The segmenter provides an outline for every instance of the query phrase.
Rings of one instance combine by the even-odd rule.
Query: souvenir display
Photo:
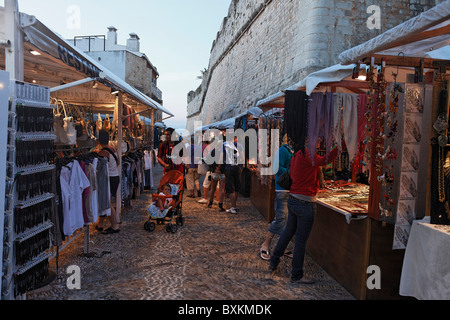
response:
[[[398,127],[403,127],[403,138],[401,150],[399,150],[399,160],[401,164],[398,175],[398,200],[394,207],[396,215],[393,249],[405,249],[408,241],[411,228],[414,219],[416,219],[417,211],[420,211],[419,206],[420,196],[421,190],[424,190],[419,178],[421,175],[421,151],[426,139],[426,134],[424,131],[424,114],[428,109],[431,113],[430,107],[431,87],[421,84],[404,84],[402,85],[394,84],[392,96],[394,105],[403,111],[404,122]]]
[[[6,253],[2,265],[3,269],[2,286],[7,290],[1,291],[5,298],[10,299],[17,298],[48,277],[48,260],[51,254],[52,234],[53,222],[55,217],[54,204],[55,185],[54,180],[54,167],[50,164],[54,151],[55,136],[53,134],[53,107],[50,103],[50,93],[48,88],[20,82],[15,82],[15,90],[16,96],[11,102],[11,111],[9,115],[9,131],[11,135],[9,141],[12,152],[8,152],[7,159],[9,167],[7,171],[7,188],[5,212],[8,217],[5,227],[8,238],[3,248]],[[10,184],[11,180],[16,183]]]
[[[400,95],[403,99],[403,95],[404,90],[401,84],[396,83],[397,75],[394,75],[394,84],[391,85],[389,95],[385,97],[387,102],[386,110],[385,113],[386,117],[385,142],[385,149],[382,155],[381,160],[384,166],[383,171],[383,175],[379,176],[378,179],[382,184],[384,192],[383,199],[385,200],[380,202],[380,213],[383,220],[394,216],[395,212],[394,187],[395,178],[394,173],[394,165],[397,160],[397,151],[395,147],[395,140],[397,132],[398,124],[397,114],[399,109]]]

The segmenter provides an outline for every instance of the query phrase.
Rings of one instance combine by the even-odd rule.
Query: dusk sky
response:
[[[141,40],[141,51],[147,55],[160,74],[158,86],[163,93],[164,107],[173,113],[176,117],[165,121],[167,125],[176,128],[185,128],[186,120],[187,94],[190,90],[195,90],[201,83],[198,77],[203,69],[208,68],[210,50],[222,23],[223,18],[227,16],[231,0],[130,0],[126,1],[114,0],[57,0],[19,0],[19,11],[35,16],[48,27],[65,38],[70,39],[76,36],[93,35],[106,35],[108,26],[115,26],[118,30],[118,44],[125,45],[130,33],[137,33]],[[0,0],[0,5],[4,7],[4,0]]]

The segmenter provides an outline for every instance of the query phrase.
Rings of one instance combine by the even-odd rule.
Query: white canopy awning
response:
[[[121,79],[112,72],[83,52],[69,43],[62,37],[48,28],[35,17],[24,13],[20,13],[20,27],[25,36],[24,43],[25,77],[28,80],[37,78],[43,82],[47,86],[54,88],[62,84],[74,83],[72,84],[93,82],[95,81],[115,90],[119,90],[138,105],[140,105],[139,111],[149,108],[161,111],[170,116],[174,116],[171,112],[152,99],[130,85]],[[0,38],[4,40],[5,30],[1,30],[4,26],[0,24]],[[5,13],[5,8],[0,7],[0,17],[3,21]],[[37,56],[31,54],[30,51],[36,51],[42,54]],[[106,98],[106,93],[101,93],[100,87],[96,95],[103,94]],[[86,93],[80,94],[80,96],[85,98],[90,94]],[[0,49],[0,61],[2,61],[1,56],[5,54]],[[105,107],[109,99],[103,99]],[[79,103],[84,103],[81,97]],[[90,102],[88,98],[86,103]]]
[[[296,90],[305,89],[305,92],[309,95],[316,89],[319,84],[324,83],[333,83],[341,81],[347,78],[352,75],[355,65],[344,65],[338,64],[312,73],[302,80],[286,89],[277,93],[257,102],[257,107],[283,107],[285,98],[285,91],[292,91]],[[361,65],[360,68],[365,70],[365,65]],[[355,83],[359,81],[360,80],[355,80]]]
[[[236,120],[246,115],[251,115],[255,117],[259,117],[263,112],[263,110],[258,107],[254,107],[234,117],[216,122],[202,127],[200,128],[196,128],[193,130],[198,131],[200,130],[205,131],[211,129],[217,129],[221,130],[230,129],[235,127]]]
[[[344,65],[355,63],[373,55],[392,56],[399,56],[399,54],[405,57],[430,58],[448,60],[450,59],[450,55],[448,55],[450,42],[450,0],[448,0],[427,11],[395,27],[372,39],[362,44],[352,48],[342,53],[339,57],[339,62]]]

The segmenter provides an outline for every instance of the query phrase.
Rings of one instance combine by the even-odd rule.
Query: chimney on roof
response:
[[[107,41],[107,48],[111,48],[117,45],[117,30],[114,26],[110,26],[109,28],[108,26]]]
[[[127,41],[127,49],[133,52],[140,52],[140,39],[138,35],[134,33],[130,33],[130,37]]]

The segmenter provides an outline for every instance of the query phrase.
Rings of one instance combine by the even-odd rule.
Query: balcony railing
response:
[[[152,88],[151,92],[152,96],[153,97],[159,100],[160,101],[162,101],[162,91],[154,84],[152,84]]]

